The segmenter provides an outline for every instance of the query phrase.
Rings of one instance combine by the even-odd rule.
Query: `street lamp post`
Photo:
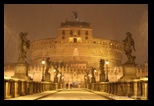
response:
[[[85,87],[83,88],[87,88],[87,75],[84,76],[85,82]]]
[[[43,66],[42,77],[42,81],[46,80],[44,79],[45,77],[44,70],[44,66],[45,62],[43,58],[42,62]]]
[[[108,65],[109,63],[107,59],[106,61],[106,75],[107,73],[106,78],[106,82],[109,82],[108,77]]]

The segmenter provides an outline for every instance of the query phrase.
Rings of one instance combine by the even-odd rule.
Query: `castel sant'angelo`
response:
[[[108,60],[109,62],[108,68],[112,68],[116,66],[120,66],[122,61],[122,43],[114,40],[93,38],[93,30],[90,23],[88,22],[84,22],[79,20],[77,14],[74,13],[75,17],[74,21],[65,20],[67,21],[61,23],[61,25],[58,29],[58,34],[57,38],[51,38],[38,40],[31,42],[30,52],[31,56],[31,64],[34,65],[34,64],[40,66],[42,65],[41,62],[43,59],[49,58],[52,63],[50,69],[53,73],[54,68],[57,67],[57,68],[65,77],[64,81],[66,82],[64,83],[71,83],[75,82],[80,84],[82,85],[84,81],[84,76],[86,72],[86,71],[91,70],[92,67],[96,69],[95,75],[96,77],[96,81],[98,81],[100,72],[99,63],[100,59]],[[51,81],[53,81],[55,75],[51,73]]]

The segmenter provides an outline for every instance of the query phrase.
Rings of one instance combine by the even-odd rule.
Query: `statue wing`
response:
[[[73,11],[75,18],[77,18],[77,12]]]

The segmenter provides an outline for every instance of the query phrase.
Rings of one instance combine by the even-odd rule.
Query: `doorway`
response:
[[[74,38],[74,43],[77,43],[77,38]]]
[[[72,87],[74,88],[78,88],[78,81],[74,82],[72,82]]]

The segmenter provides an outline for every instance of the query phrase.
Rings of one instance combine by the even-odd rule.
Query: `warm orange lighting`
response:
[[[108,60],[106,60],[106,64],[109,64]]]
[[[42,61],[42,64],[45,64],[44,58]]]

